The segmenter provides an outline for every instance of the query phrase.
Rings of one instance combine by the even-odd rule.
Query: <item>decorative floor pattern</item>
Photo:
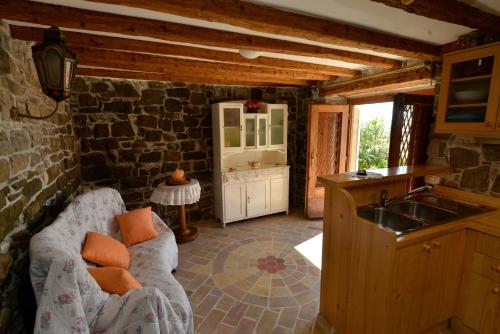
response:
[[[299,214],[269,216],[230,224],[224,230],[216,222],[197,225],[200,233],[198,239],[190,243],[179,245],[179,266],[175,276],[186,290],[193,309],[197,333],[310,333],[314,321],[318,311],[319,303],[320,270],[293,247],[322,233],[322,222],[306,220]]]

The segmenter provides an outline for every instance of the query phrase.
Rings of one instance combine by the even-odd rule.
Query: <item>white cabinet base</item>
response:
[[[288,212],[289,182],[288,167],[276,167],[274,168],[262,169],[236,173],[227,173],[223,174],[222,193],[223,193],[222,214],[217,217],[221,222],[224,227],[226,223],[243,220],[281,212]]]

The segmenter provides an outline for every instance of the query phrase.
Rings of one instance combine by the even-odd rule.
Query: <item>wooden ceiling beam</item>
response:
[[[447,22],[494,33],[500,36],[500,17],[494,14],[486,12],[469,5],[462,1],[454,0],[420,0],[414,1],[407,5],[403,4],[402,0],[371,0],[391,7],[400,9],[410,13],[441,21]]]
[[[259,57],[255,59],[246,59],[237,53],[200,48],[188,46],[121,38],[67,31],[63,31],[67,39],[67,44],[70,48],[74,46],[100,48],[105,49],[165,55],[181,56],[212,60],[217,61],[243,65],[250,65],[274,68],[286,70],[307,71],[319,74],[333,76],[352,77],[360,75],[360,71],[346,68],[281,59],[266,57]],[[42,41],[44,29],[33,27],[10,25],[11,36],[14,38],[29,41]]]
[[[301,86],[304,84],[292,83],[276,83],[250,79],[248,81],[243,78],[237,78],[230,76],[202,77],[179,74],[149,73],[151,72],[138,72],[122,70],[117,70],[83,67],[77,67],[77,76],[87,76],[103,78],[113,78],[139,80],[148,80],[172,82],[196,83],[209,84],[235,85],[256,86],[283,86],[287,87],[294,86]]]
[[[25,0],[1,0],[0,5],[0,18],[49,26],[55,24],[63,28],[81,29],[91,31],[109,32],[127,35],[150,37],[173,42],[179,42],[236,49],[243,49],[279,53],[335,60],[364,65],[383,68],[400,68],[401,62],[397,60],[355,52],[348,51],[257,36],[199,27],[176,23],[120,15],[48,4]],[[292,21],[286,23],[292,25]]]
[[[419,87],[427,85],[431,85],[432,81],[431,73],[424,67],[417,67],[399,71],[386,73],[349,81],[320,88],[320,96],[353,96],[378,92],[403,89],[414,87]]]
[[[80,63],[92,66],[115,67],[136,70],[147,70],[147,72],[155,72],[160,73],[166,71],[191,71],[196,73],[200,76],[222,72],[229,73],[239,76],[257,78],[307,80],[313,80],[315,81],[332,79],[332,77],[313,73],[285,70],[254,66],[246,66],[214,62],[185,59],[145,54],[120,51],[75,47],[71,50],[77,54]]]
[[[90,0],[96,2],[137,7],[186,17],[228,24],[262,32],[301,38],[323,43],[334,44],[358,48],[423,60],[440,60],[438,47],[430,44],[354,26],[343,23],[281,10],[267,6],[236,0],[192,0],[188,1],[182,0],[150,0],[146,1],[140,0]]]

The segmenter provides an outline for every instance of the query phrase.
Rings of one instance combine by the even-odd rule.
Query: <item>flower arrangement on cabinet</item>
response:
[[[255,100],[249,100],[245,103],[245,107],[247,108],[247,113],[256,113],[263,107],[263,103],[261,101]]]

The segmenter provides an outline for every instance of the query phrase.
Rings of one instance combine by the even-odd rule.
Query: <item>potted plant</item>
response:
[[[256,113],[263,107],[263,103],[261,101],[253,100],[255,101],[249,100],[245,103],[245,107],[247,108],[247,113]]]

